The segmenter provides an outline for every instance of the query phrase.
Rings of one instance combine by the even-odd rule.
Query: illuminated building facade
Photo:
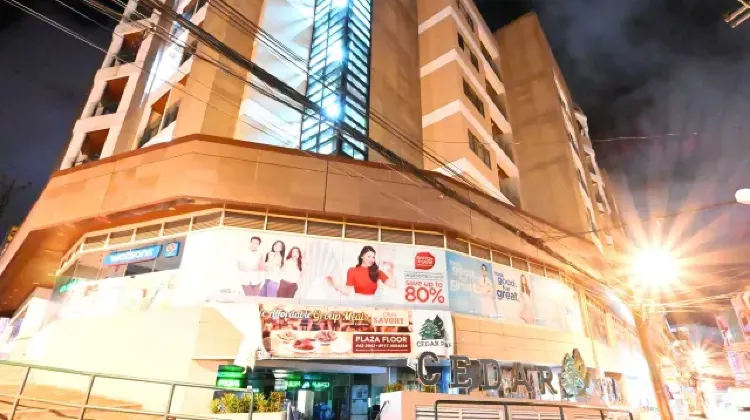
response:
[[[418,389],[412,363],[422,351],[497,360],[505,376],[512,365],[545,366],[559,379],[563,357],[577,349],[590,374],[590,402],[641,409],[652,398],[649,375],[630,310],[607,284],[612,275],[609,256],[592,240],[574,235],[525,209],[523,187],[520,202],[511,197],[524,173],[513,159],[512,131],[501,97],[504,91],[500,72],[501,50],[471,1],[387,1],[344,0],[182,1],[174,10],[323,108],[324,117],[280,103],[256,77],[218,56],[190,30],[138,2],[130,1],[92,90],[92,99],[75,126],[66,156],[0,261],[0,308],[12,316],[1,349],[11,359],[76,369],[210,384],[233,372],[227,365],[242,364],[253,367],[248,383],[257,390],[281,392],[293,400],[304,390],[335,408],[337,418],[361,419],[374,409],[385,386],[400,380],[407,388]],[[336,131],[337,124],[347,124],[421,170],[413,173]],[[152,408],[164,406],[160,396],[143,390],[104,386],[98,391]],[[213,396],[202,391],[186,391],[175,398],[174,406],[192,413],[205,413]],[[425,175],[487,211],[472,210],[425,182]],[[560,400],[558,393],[501,390],[504,396]],[[459,394],[446,375],[435,391]],[[169,38],[147,29],[155,25],[169,30]],[[40,376],[39,383],[61,384]]]

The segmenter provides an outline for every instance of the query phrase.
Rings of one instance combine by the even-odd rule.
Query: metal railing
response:
[[[502,407],[504,420],[512,420],[510,407],[536,407],[559,408],[559,415],[561,420],[566,420],[565,409],[589,411],[592,411],[600,415],[601,420],[608,420],[608,414],[615,413],[626,415],[629,420],[634,420],[632,412],[623,408],[617,408],[601,407],[585,405],[567,405],[559,403],[536,401],[490,401],[486,400],[474,401],[469,400],[467,401],[460,400],[440,399],[435,401],[433,405],[434,411],[434,419],[439,420],[439,406],[442,405],[460,406],[464,405],[473,406],[493,406]],[[574,419],[580,417],[570,417]]]
[[[252,390],[223,388],[207,385],[176,381],[169,381],[141,378],[119,375],[79,371],[68,369],[6,361],[0,361],[0,367],[21,367],[24,372],[17,393],[11,395],[0,392],[0,396],[10,397],[14,398],[7,419],[14,420],[21,400],[63,407],[78,409],[77,420],[83,420],[87,410],[136,415],[143,415],[152,416],[166,420],[221,420],[221,417],[215,417],[183,413],[174,413],[171,409],[175,391],[178,387],[227,392],[250,392],[251,398],[248,420],[252,420],[254,401]],[[167,386],[169,390],[164,410],[160,411],[131,409],[131,408],[94,405],[89,402],[91,398],[96,379],[118,380],[145,385],[160,385]],[[24,396],[23,393],[27,386],[31,370],[67,374],[71,375],[88,377],[88,383],[81,404]]]

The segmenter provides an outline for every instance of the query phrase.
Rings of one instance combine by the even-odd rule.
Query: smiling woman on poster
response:
[[[526,276],[522,274],[520,277],[520,286],[521,290],[520,297],[520,318],[527,324],[535,324],[535,320],[533,312],[533,305],[532,294],[529,282]]]
[[[293,298],[298,290],[302,277],[302,266],[303,268],[301,248],[294,246],[290,250],[286,258],[282,271],[281,279],[278,291],[277,297],[282,298]]]
[[[283,241],[278,240],[273,243],[270,251],[267,253],[263,264],[265,273],[265,282],[260,291],[259,296],[266,297],[277,297],[281,279],[281,272],[284,265],[284,259],[286,246]]]
[[[395,279],[393,279],[394,271],[394,267],[392,263],[388,262],[383,262],[383,270],[381,270],[376,262],[376,252],[374,248],[368,245],[363,247],[358,257],[358,262],[356,266],[350,268],[347,272],[347,276],[346,285],[342,287],[334,283],[332,276],[327,278],[330,285],[339,292],[347,296],[353,294],[374,296],[378,289],[378,282],[382,282],[385,285],[393,288],[397,287]]]

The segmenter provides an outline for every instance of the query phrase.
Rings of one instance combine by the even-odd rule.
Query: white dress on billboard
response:
[[[524,293],[520,293],[520,304],[521,308],[520,313],[520,318],[527,324],[535,324],[535,321],[533,311],[533,302],[530,294]]]

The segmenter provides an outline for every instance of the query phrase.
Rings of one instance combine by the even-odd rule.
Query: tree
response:
[[[575,365],[575,360],[573,356],[568,353],[565,354],[563,361],[563,370],[560,375],[561,383],[561,387],[563,388],[566,398],[572,399],[580,393],[585,387],[584,381]]]
[[[433,322],[438,331],[439,331],[440,335],[440,336],[436,338],[444,338],[446,337],[446,333],[444,323],[442,319],[437,314]]]
[[[424,340],[430,340],[442,338],[440,337],[441,332],[435,324],[434,321],[428,319],[424,322],[420,331],[421,338]]]

